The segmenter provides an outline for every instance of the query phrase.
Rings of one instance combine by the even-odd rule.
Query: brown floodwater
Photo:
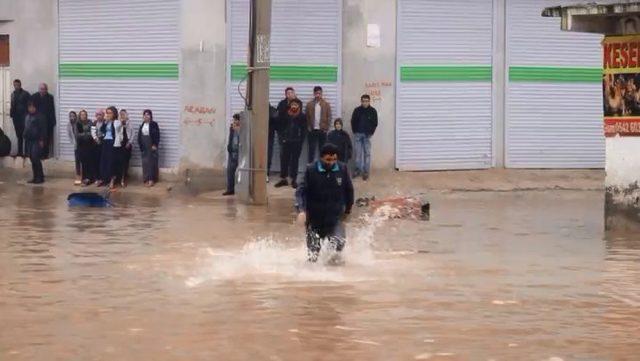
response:
[[[640,240],[636,234],[608,236],[604,232],[602,192],[582,191],[432,193],[431,221],[387,220],[381,215],[350,221],[345,266],[307,265],[301,229],[293,223],[290,200],[274,200],[268,210],[240,205],[231,200],[171,194],[120,193],[114,196],[115,207],[103,209],[68,208],[65,193],[55,188],[26,186],[8,182],[0,184],[0,360],[636,360],[640,359]]]

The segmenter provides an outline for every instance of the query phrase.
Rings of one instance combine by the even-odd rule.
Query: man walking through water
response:
[[[338,148],[330,142],[322,147],[319,160],[308,165],[304,175],[304,179],[298,188],[296,194],[296,207],[299,213],[297,222],[305,224],[306,228],[308,256],[309,262],[316,262],[322,247],[322,240],[326,240],[325,244],[337,252],[341,252],[345,245],[346,235],[343,220],[351,211],[354,201],[354,191],[351,179],[345,164],[338,162]],[[339,263],[339,258],[330,260]]]

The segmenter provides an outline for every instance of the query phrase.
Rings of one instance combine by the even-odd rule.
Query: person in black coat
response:
[[[336,145],[338,149],[338,159],[340,162],[347,163],[351,159],[352,153],[352,143],[351,139],[349,135],[343,128],[343,122],[341,118],[337,118],[334,122],[334,130],[328,133],[327,142]]]
[[[11,141],[7,135],[0,128],[0,157],[4,157],[9,155],[11,152]]]
[[[273,151],[275,139],[276,134],[278,134],[278,142],[281,146],[281,126],[280,126],[277,108],[276,108],[269,104],[269,118],[268,133],[267,172],[267,183],[269,180],[269,175],[271,171],[272,165]]]
[[[240,113],[233,114],[233,120],[229,132],[229,137],[227,147],[228,156],[227,171],[227,190],[223,194],[223,196],[235,195],[235,177],[237,168],[239,163],[240,143]]]
[[[97,146],[91,131],[92,126],[92,122],[88,117],[87,111],[83,109],[79,112],[78,117],[79,118],[76,124],[77,128],[76,132],[78,153],[81,165],[82,183],[85,187],[96,181],[98,171],[97,170],[98,164],[95,155]]]
[[[36,102],[33,100],[29,100],[27,106],[28,112],[25,118],[25,124],[23,136],[25,141],[25,148],[31,162],[33,174],[33,178],[27,183],[40,184],[44,182],[44,176],[42,164],[42,157],[47,137],[47,124],[44,116],[38,112]]]
[[[160,130],[157,122],[153,121],[153,115],[151,110],[147,109],[143,111],[143,122],[139,128],[138,133],[138,143],[142,156],[142,161],[143,179],[145,186],[152,187],[158,182],[159,174],[159,155],[158,151],[160,138]]]
[[[362,176],[363,180],[367,180],[370,172],[371,154],[371,143],[370,139],[373,135],[378,125],[378,117],[376,109],[370,105],[370,95],[364,94],[361,98],[361,106],[354,109],[351,120],[352,131],[354,136],[354,140],[356,153],[356,171],[353,177]]]
[[[48,91],[48,87],[46,83],[40,83],[38,92],[33,95],[34,102],[35,101],[39,111],[45,118],[47,125],[47,143],[44,150],[43,157],[45,159],[53,155],[54,131],[56,123],[55,105],[54,98]]]
[[[291,186],[297,189],[297,178],[298,174],[299,160],[306,132],[306,118],[302,111],[302,102],[295,98],[289,105],[283,130],[283,137],[281,153],[281,172],[280,174],[281,180],[274,186],[279,188],[288,185],[287,177],[291,178]]]
[[[338,150],[335,145],[328,143],[322,147],[319,160],[308,165],[304,175],[304,179],[296,193],[296,207],[299,213],[298,221],[305,224],[306,228],[308,256],[310,262],[316,262],[322,247],[321,240],[328,239],[328,244],[334,251],[341,252],[345,244],[346,235],[342,219],[350,213],[354,202],[354,189],[349,173],[345,164],[338,161]]]
[[[282,152],[283,136],[283,128],[287,120],[287,112],[290,102],[297,98],[294,88],[288,86],[285,91],[285,98],[279,102],[276,108],[270,107],[269,131],[268,144],[268,175],[270,174],[273,155],[273,150],[276,134],[278,138],[278,144],[280,148],[280,152]]]
[[[27,112],[27,104],[30,99],[30,94],[22,88],[21,80],[17,79],[13,83],[14,87],[14,91],[11,96],[10,111],[10,115],[12,119],[17,140],[17,156],[22,157],[24,156],[24,149],[23,138],[25,123],[25,119]]]

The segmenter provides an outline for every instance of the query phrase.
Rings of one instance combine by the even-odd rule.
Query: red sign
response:
[[[609,117],[605,119],[605,123],[604,128],[606,137],[613,137],[617,135],[624,136],[640,136],[640,117]]]
[[[606,37],[603,43],[603,96],[604,126],[605,136],[610,137],[617,136],[640,136],[640,36],[613,36]]]

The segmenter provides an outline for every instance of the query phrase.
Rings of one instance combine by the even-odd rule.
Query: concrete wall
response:
[[[47,0],[0,0],[0,34],[10,34],[10,67],[11,79],[20,78],[24,88],[31,93],[36,92],[39,83],[44,82],[48,84],[50,92],[57,98],[57,60],[58,56],[57,1]],[[13,128],[9,121],[7,125],[7,133],[13,137]]]
[[[605,167],[606,175],[605,179],[606,199],[607,227],[611,229],[622,228],[618,225],[613,226],[619,214],[624,214],[636,221],[639,219],[640,201],[640,138],[631,136],[606,137],[606,152]],[[625,35],[631,35],[623,25],[627,17],[623,17],[619,19],[613,18],[606,20],[617,25],[617,31]],[[598,24],[590,24],[605,32]]]
[[[619,208],[640,207],[640,156],[640,138],[636,137],[612,137],[606,139],[606,176],[605,183],[607,194],[607,201],[609,207],[613,206]]]
[[[179,168],[181,174],[187,170],[195,172],[206,170],[219,172],[224,168],[227,120],[231,116],[226,113],[226,20],[226,0],[181,0],[181,58],[180,62],[181,116],[181,136],[182,155]],[[343,52],[342,95],[343,111],[342,115],[349,129],[351,112],[359,103],[360,94],[372,93],[373,105],[378,111],[380,123],[377,133],[373,139],[373,168],[393,169],[395,153],[395,103],[396,1],[380,0],[343,0]],[[24,87],[30,91],[35,91],[39,82],[48,82],[51,91],[57,99],[57,68],[58,64],[57,23],[57,2],[49,0],[24,0],[18,1],[0,0],[0,33],[8,33],[11,38],[11,77],[22,79]],[[381,48],[366,47],[366,34],[367,24],[379,24],[381,31]]]
[[[57,91],[57,58],[58,54],[57,19],[57,2],[49,0],[25,0],[21,1],[3,1],[0,7],[0,20],[11,20],[0,24],[0,33],[10,35],[10,66],[12,78],[21,78],[24,88],[31,92],[36,92],[39,82],[46,82],[49,86],[51,93],[55,95]]]
[[[343,118],[346,122],[346,128],[350,130],[350,120],[353,109],[360,104],[360,96],[365,93],[372,93],[372,105],[377,109],[379,118],[379,127],[372,140],[372,167],[390,169],[394,167],[395,161],[395,120],[396,52],[396,1],[380,0],[343,0],[343,48],[342,52],[343,72],[343,86],[342,90]],[[366,39],[367,35],[367,24],[379,24],[381,36],[381,46],[377,48],[367,47]]]
[[[225,112],[226,76],[226,35],[225,0],[182,0],[181,26],[182,35],[180,77],[182,127],[181,125],[182,155],[180,168],[184,170],[201,168],[222,169],[225,158],[226,116]],[[204,121],[198,125],[198,119]]]

